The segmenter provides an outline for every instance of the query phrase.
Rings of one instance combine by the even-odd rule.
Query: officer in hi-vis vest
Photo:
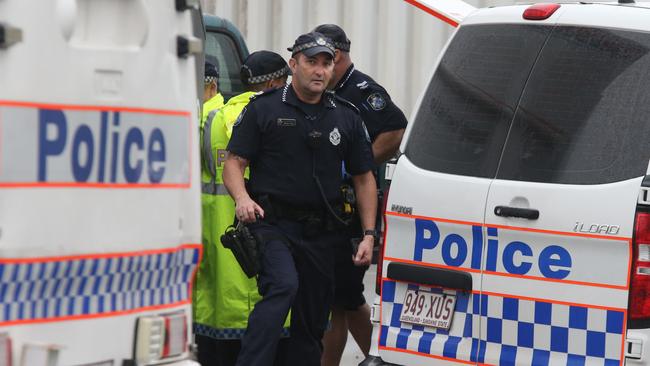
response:
[[[279,54],[268,51],[258,51],[249,55],[242,65],[240,77],[249,91],[233,97],[220,109],[211,111],[203,127],[202,142],[203,178],[202,187],[203,237],[204,253],[197,276],[194,294],[194,328],[199,349],[199,361],[202,365],[219,366],[234,365],[240,348],[240,341],[247,326],[248,316],[254,305],[260,298],[255,278],[247,278],[229,249],[224,248],[219,241],[227,226],[233,224],[235,213],[235,204],[223,186],[222,173],[227,144],[231,137],[233,125],[240,113],[253,95],[260,91],[285,85],[290,70],[286,62]]]

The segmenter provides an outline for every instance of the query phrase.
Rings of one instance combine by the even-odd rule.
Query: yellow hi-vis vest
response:
[[[246,277],[230,250],[223,247],[220,241],[220,237],[228,226],[234,222],[235,204],[223,185],[222,173],[226,155],[227,144],[231,136],[234,123],[254,92],[246,92],[230,99],[227,104],[217,111],[211,111],[202,129],[201,152],[204,161],[202,171],[203,257],[198,270],[194,290],[193,306],[194,314],[194,330],[198,334],[218,339],[236,339],[242,337],[247,326],[248,317],[256,302],[261,299],[255,278],[250,279]]]

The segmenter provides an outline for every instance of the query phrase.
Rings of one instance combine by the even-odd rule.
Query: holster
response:
[[[248,228],[243,223],[236,226],[230,225],[221,237],[222,245],[226,248],[230,249],[245,274],[249,279],[255,276],[259,273],[260,267],[259,244]]]

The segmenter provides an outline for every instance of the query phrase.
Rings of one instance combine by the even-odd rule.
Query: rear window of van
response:
[[[644,175],[650,155],[645,147],[650,135],[650,56],[650,35],[646,33],[584,27],[509,25],[479,25],[460,28],[425,94],[404,152],[414,164],[425,169],[447,173],[513,180],[571,184],[594,184],[614,182]]]

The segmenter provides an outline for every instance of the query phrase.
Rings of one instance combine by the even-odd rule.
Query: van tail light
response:
[[[180,355],[187,350],[187,321],[185,313],[177,313],[165,316],[165,339],[162,358]]]
[[[560,4],[546,3],[541,3],[539,4],[535,4],[529,7],[525,10],[523,14],[523,18],[527,20],[544,20],[550,17],[556,10],[560,8]]]
[[[375,293],[380,296],[381,293],[381,283],[383,272],[383,266],[384,250],[385,246],[387,229],[386,210],[388,199],[390,185],[386,185],[385,191],[383,195],[381,215],[382,217],[382,237],[379,248],[378,252],[376,272],[376,276]]]
[[[11,339],[7,333],[0,333],[0,365],[7,365],[12,366],[12,344]]]
[[[178,356],[187,351],[187,318],[184,311],[156,316],[147,316],[138,318],[136,329],[135,350],[135,359],[138,364],[146,364],[170,357]]]
[[[629,299],[629,320],[637,322],[650,320],[650,213],[646,212],[637,212],[635,220],[635,227],[633,241],[633,253],[631,273],[631,281]]]

